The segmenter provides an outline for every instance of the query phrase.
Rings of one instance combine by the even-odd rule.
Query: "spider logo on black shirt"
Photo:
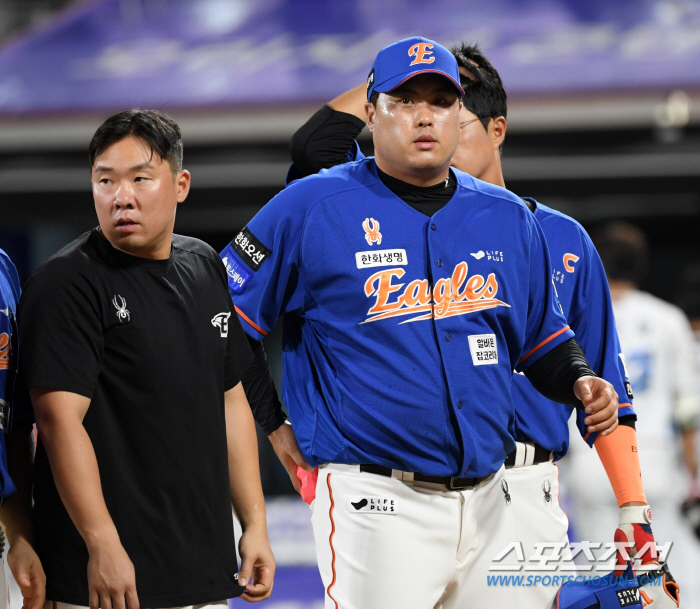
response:
[[[115,295],[113,298],[112,303],[117,310],[116,315],[120,322],[126,321],[130,321],[130,314],[126,307],[126,302],[124,298],[120,295]]]

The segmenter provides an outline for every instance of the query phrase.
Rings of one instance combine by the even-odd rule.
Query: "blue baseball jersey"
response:
[[[523,370],[572,335],[556,301],[545,238],[532,213],[516,195],[457,171],[457,189],[449,203],[430,218],[410,207],[380,181],[373,158],[332,168],[292,183],[265,206],[221,253],[228,274],[231,295],[246,332],[259,341],[285,315],[283,396],[302,452],[309,462],[372,463],[439,476],[484,476],[496,471],[515,444],[509,432],[515,418],[511,393],[513,369]]]
[[[18,276],[15,266],[5,252],[0,249],[0,426],[4,432],[8,431],[13,404],[17,356],[17,336],[16,311],[20,296],[20,285]],[[17,490],[9,476],[7,464],[4,433],[0,432],[0,497],[7,497]]]
[[[606,275],[600,258],[589,236],[580,224],[568,216],[530,199],[536,206],[535,215],[546,237],[552,264],[552,277],[565,316],[593,370],[613,385],[619,396],[619,416],[634,415],[631,387],[627,378],[616,327]],[[563,457],[568,452],[569,440],[568,419],[573,409],[550,401],[535,390],[523,375],[515,374],[513,392],[516,416],[513,435],[517,441],[532,441],[555,453],[555,460]],[[577,410],[577,427],[591,447],[598,433],[589,434],[583,421],[587,415],[582,410]]]
[[[635,415],[632,404],[632,391],[618,338],[606,274],[598,253],[583,227],[572,218],[528,198],[535,206],[535,215],[546,237],[553,267],[552,278],[557,290],[562,310],[593,370],[613,385],[620,398],[619,416]],[[573,408],[556,403],[542,396],[522,374],[515,374],[513,393],[516,414],[512,434],[517,441],[534,442],[554,453],[555,460],[561,459],[568,451],[570,440],[568,422]],[[577,409],[577,427],[587,443],[592,446],[598,434],[588,432],[584,420],[587,414]],[[356,140],[348,153],[349,162],[365,158]],[[291,169],[288,178],[294,178],[295,172]]]

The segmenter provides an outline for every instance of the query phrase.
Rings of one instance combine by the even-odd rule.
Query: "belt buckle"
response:
[[[464,479],[459,479],[453,478],[451,477],[449,482],[448,487],[451,490],[462,490],[469,487],[469,485],[462,484],[456,485],[455,484],[455,480],[462,480]]]

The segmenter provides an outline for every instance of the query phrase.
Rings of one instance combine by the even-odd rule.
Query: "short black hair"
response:
[[[599,253],[609,280],[626,281],[639,285],[647,274],[649,262],[648,246],[646,236],[640,228],[627,222],[615,221],[604,225],[591,233],[591,238]]]
[[[463,67],[471,72],[476,80],[460,75],[460,83],[465,91],[462,101],[467,109],[479,118],[484,128],[488,130],[489,119],[501,116],[507,118],[507,96],[502,81],[498,72],[476,44],[472,45],[463,44],[453,47],[451,51],[457,61],[459,67]]]
[[[96,159],[111,145],[129,136],[133,136],[142,140],[149,146],[151,153],[168,162],[174,175],[182,169],[183,155],[183,147],[180,128],[172,118],[163,112],[156,110],[128,109],[116,113],[107,118],[94,134],[89,146],[89,156],[91,168],[94,164]]]

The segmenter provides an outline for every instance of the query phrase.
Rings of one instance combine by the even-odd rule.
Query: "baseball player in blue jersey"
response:
[[[524,200],[540,224],[548,242],[552,263],[552,275],[564,313],[592,367],[601,376],[611,381],[622,398],[619,412],[622,428],[607,438],[589,431],[582,412],[577,413],[578,428],[588,444],[596,447],[607,470],[621,507],[620,529],[616,540],[636,542],[640,550],[646,541],[652,540],[636,454],[629,447],[636,447],[631,387],[627,378],[615,325],[606,277],[601,261],[586,232],[575,220],[528,198]],[[523,374],[515,374],[513,392],[515,416],[511,430],[517,447],[506,459],[503,491],[509,514],[515,519],[525,557],[533,554],[536,543],[559,544],[564,556],[567,552],[567,519],[558,504],[558,472],[553,463],[567,453],[569,442],[567,422],[572,409],[556,404],[542,396]],[[465,94],[460,123],[460,141],[452,160],[453,166],[488,182],[505,187],[499,153],[506,131],[506,95],[498,73],[477,47],[463,46],[453,51],[458,62]],[[290,146],[294,162],[289,178],[294,179],[346,161],[364,158],[354,139],[364,127],[365,107],[365,88],[363,84],[341,95],[319,111],[294,135]],[[519,606],[545,607],[550,605],[557,587],[534,586],[520,589]],[[301,456],[280,445],[274,431],[271,437],[282,459],[298,460]],[[497,259],[502,254],[498,251],[481,251],[484,257]],[[502,549],[491,543],[495,555]],[[662,591],[656,586],[649,594]]]
[[[257,342],[285,315],[283,396],[304,461],[320,467],[312,520],[327,607],[459,607],[485,604],[493,595],[479,569],[487,537],[516,538],[515,522],[503,510],[504,459],[516,447],[509,432],[514,416],[511,394],[513,368],[524,372],[541,391],[556,401],[585,407],[592,432],[615,428],[617,397],[610,384],[594,376],[559,309],[543,234],[531,211],[512,193],[448,168],[459,138],[460,85],[456,61],[449,51],[427,39],[415,38],[397,42],[379,52],[368,80],[369,118],[377,155],[295,182],[266,205],[221,253],[238,313],[250,338]],[[254,376],[243,380],[251,404],[267,432],[280,417],[264,413],[266,396]],[[515,590],[504,590],[502,596],[517,606]]]
[[[28,397],[17,378],[18,337],[16,315],[20,294],[20,282],[15,266],[5,252],[0,249],[0,518],[11,547],[7,555],[7,561],[23,595],[25,609],[39,609],[43,606],[45,597],[45,578],[42,566],[33,548],[33,529],[31,523],[31,456],[33,447],[32,417]],[[9,605],[9,593],[3,565],[0,563],[0,609],[7,609]]]

